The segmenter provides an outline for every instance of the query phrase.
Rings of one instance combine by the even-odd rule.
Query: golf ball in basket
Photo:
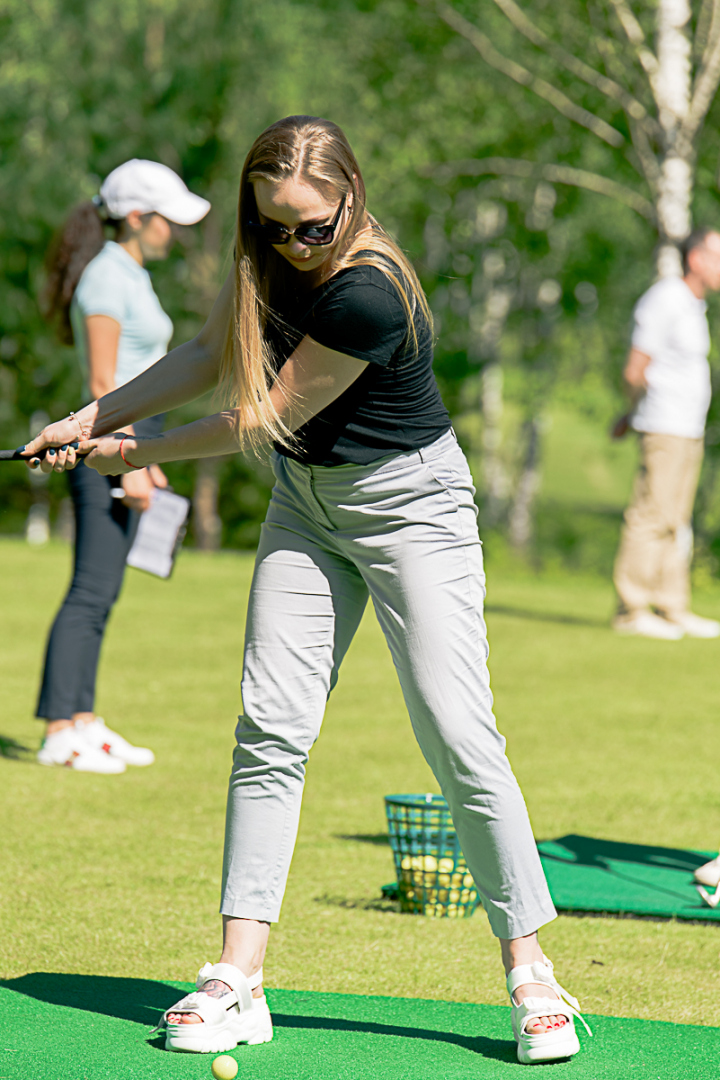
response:
[[[238,1065],[235,1059],[228,1055],[222,1055],[214,1060],[211,1067],[212,1075],[218,1080],[234,1080],[238,1072]]]

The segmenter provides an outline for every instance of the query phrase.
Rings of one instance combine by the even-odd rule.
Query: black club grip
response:
[[[26,449],[24,445],[14,450],[0,450],[0,461],[21,461],[28,462],[29,458],[23,456],[22,452]],[[47,448],[35,453],[32,457],[43,459],[47,453]],[[66,445],[77,450],[79,444],[75,441]]]

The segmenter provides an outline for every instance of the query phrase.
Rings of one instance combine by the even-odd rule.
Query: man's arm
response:
[[[635,409],[647,390],[648,386],[646,375],[646,371],[651,359],[649,355],[632,346],[623,373],[626,393],[630,399],[630,410],[616,421],[611,432],[613,438],[619,439],[625,436],[629,429],[632,415]]]
[[[629,354],[623,374],[626,390],[630,399],[633,410],[647,391],[648,385],[646,372],[651,360],[651,356],[632,346]]]

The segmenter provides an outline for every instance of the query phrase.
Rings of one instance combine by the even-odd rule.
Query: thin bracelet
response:
[[[91,431],[83,427],[82,423],[77,416],[74,411],[71,410],[69,414],[69,419],[77,421],[80,427],[80,438],[84,441],[90,439]]]
[[[120,455],[125,464],[129,466],[130,468],[140,470],[145,467],[140,466],[136,466],[129,462],[125,457],[123,453],[123,444],[127,436],[125,436],[121,439],[119,449]]]

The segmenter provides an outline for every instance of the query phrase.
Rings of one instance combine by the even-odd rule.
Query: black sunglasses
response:
[[[333,242],[335,232],[345,205],[346,196],[343,197],[334,218],[331,223],[318,225],[306,225],[300,224],[295,230],[290,230],[279,223],[264,224],[257,222],[247,222],[247,229],[257,237],[274,246],[282,246],[289,242],[293,236],[308,246],[326,246]]]

